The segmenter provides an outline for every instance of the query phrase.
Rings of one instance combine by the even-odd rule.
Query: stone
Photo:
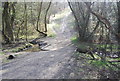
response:
[[[70,73],[70,76],[68,77],[72,78],[76,75],[74,73]]]

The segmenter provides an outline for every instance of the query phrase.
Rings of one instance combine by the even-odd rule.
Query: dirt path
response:
[[[71,12],[66,12],[64,16],[61,21],[60,23],[59,21],[60,28],[55,27],[58,26],[54,23],[58,22],[57,19],[57,18],[52,18],[51,22],[52,23],[56,25],[53,25],[51,24],[52,28],[56,34],[56,37],[49,37],[41,39],[40,40],[40,41],[44,41],[48,43],[48,47],[43,48],[49,51],[32,52],[28,53],[27,52],[16,57],[17,58],[8,63],[2,65],[2,70],[0,70],[1,73],[2,71],[2,79],[95,79],[103,77],[104,79],[104,74],[106,74],[108,76],[109,71],[108,73],[105,71],[95,67],[90,64],[88,60],[78,57],[74,57],[75,48],[73,44],[71,42],[71,40],[70,40],[73,35],[70,31],[74,32],[69,28],[71,27],[67,27],[67,21],[70,16]],[[58,18],[59,17],[60,14],[58,14]],[[84,55],[85,54],[81,55],[84,56]],[[71,23],[70,21],[69,23]]]
[[[74,77],[74,73],[73,75],[72,70],[75,70],[72,67],[74,63],[70,63],[74,61],[74,59],[71,59],[72,54],[73,56],[74,48],[69,39],[62,37],[60,40],[60,37],[55,37],[57,38],[49,38],[41,39],[47,42],[49,42],[50,46],[49,45],[46,49],[50,50],[49,51],[45,51],[30,53],[24,54],[23,56],[21,55],[19,56],[13,61],[11,63],[3,64],[2,69],[2,78],[5,79],[43,79],[48,78],[46,79],[59,78],[70,78]]]
[[[17,56],[17,58],[11,62],[6,64],[3,64],[2,67],[2,78],[5,79],[61,79],[66,78],[66,79],[70,78],[74,78],[75,68],[75,64],[73,56],[72,58],[75,49],[73,45],[71,44],[71,40],[70,40],[72,36],[71,31],[67,26],[67,19],[70,14],[70,12],[66,13],[65,14],[65,15],[62,19],[60,28],[57,28],[53,26],[53,29],[56,34],[56,37],[52,37],[52,38],[49,37],[41,39],[40,40],[47,42],[49,46],[43,49],[47,49],[49,51],[45,51],[35,52],[27,53]],[[56,23],[55,20],[56,19],[52,19],[51,23]]]

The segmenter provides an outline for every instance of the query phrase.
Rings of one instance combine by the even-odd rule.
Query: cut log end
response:
[[[15,56],[13,55],[9,55],[8,58],[10,60],[15,58]]]

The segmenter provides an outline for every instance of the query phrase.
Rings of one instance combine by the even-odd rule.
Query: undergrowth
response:
[[[108,61],[115,61],[120,60],[120,58],[113,58],[115,59],[107,57],[106,56],[105,60],[101,60],[100,56],[96,54],[93,54],[95,58],[95,60],[89,60],[92,58],[91,55],[77,52],[75,53],[76,59],[80,60],[84,58],[85,59],[86,59],[88,63],[92,66],[94,66],[98,68],[98,69],[102,69],[105,68],[109,70],[118,71],[120,70],[119,68],[118,68],[120,65],[120,63],[118,62],[113,62],[112,64]],[[80,42],[78,38],[76,37],[72,37],[71,40],[74,45],[76,45],[77,48],[83,49],[87,49],[88,46],[92,48],[95,47],[104,48],[105,46],[105,44],[91,44],[93,43],[89,44],[91,43]],[[118,48],[118,45],[113,45],[112,48],[115,48],[112,50],[117,51],[115,49]],[[111,46],[109,43],[107,46],[107,51]],[[118,66],[118,67],[112,66],[114,65],[114,64]]]

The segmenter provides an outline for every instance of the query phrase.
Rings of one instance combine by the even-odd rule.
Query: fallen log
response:
[[[114,60],[112,61],[107,61],[112,63],[113,62],[120,62],[120,60]]]
[[[15,58],[15,56],[13,55],[9,55],[7,59],[9,59],[10,60]]]
[[[82,49],[78,48],[77,47],[76,52],[87,54],[91,55],[91,56],[94,61],[95,58],[92,51],[87,49]]]

